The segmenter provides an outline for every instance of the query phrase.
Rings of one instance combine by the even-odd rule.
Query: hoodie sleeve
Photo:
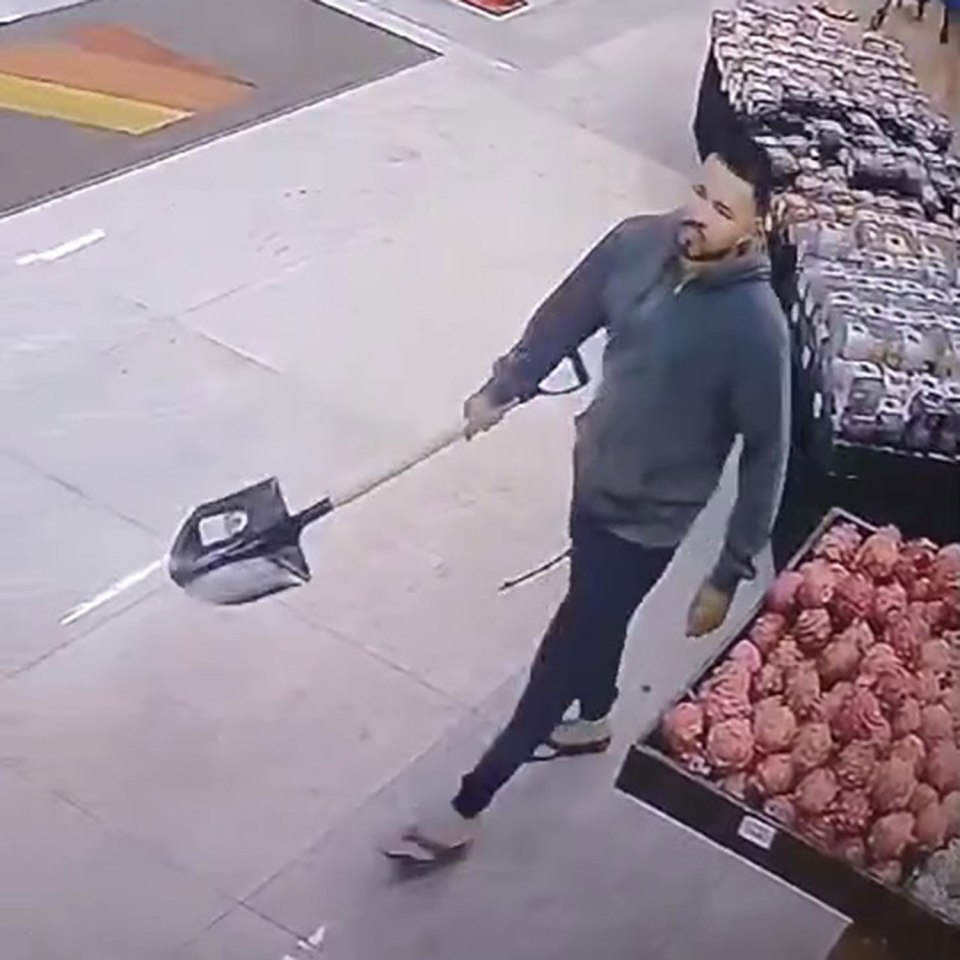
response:
[[[757,334],[739,344],[735,365],[732,404],[735,426],[743,441],[739,464],[737,497],[728,524],[725,542],[720,558],[710,577],[710,582],[724,593],[733,594],[741,581],[756,576],[754,561],[769,540],[781,497],[790,438],[790,366],[788,331],[782,312],[771,295],[769,308],[776,316],[757,316]]]
[[[609,232],[582,260],[535,312],[520,339],[512,350],[495,363],[492,376],[483,389],[491,394],[496,403],[505,404],[515,400],[525,401],[534,396],[540,384],[563,360],[600,329],[605,324],[604,290],[616,260],[619,243],[624,231],[639,218],[621,223]]]

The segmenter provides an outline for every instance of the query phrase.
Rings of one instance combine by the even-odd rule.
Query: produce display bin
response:
[[[875,921],[880,916],[887,927],[903,932],[917,943],[917,960],[958,960],[960,956],[960,929],[912,897],[905,886],[889,887],[867,872],[822,851],[789,828],[672,759],[661,732],[661,714],[631,747],[616,781],[617,790],[639,803],[686,827],[790,886],[855,921]],[[668,704],[668,710],[683,700],[713,673],[764,607],[762,600],[707,665]],[[841,509],[830,510],[789,565],[794,568],[807,559],[813,547],[830,527],[839,522],[853,523],[866,534],[876,528]]]

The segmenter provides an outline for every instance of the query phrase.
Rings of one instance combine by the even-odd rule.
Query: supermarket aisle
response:
[[[274,470],[296,503],[377,464],[446,423],[541,295],[614,219],[672,205],[692,155],[687,128],[707,2],[556,0],[499,25],[437,0],[426,19],[398,0],[392,23],[444,55],[396,73],[385,56],[379,82],[0,221],[0,381],[11,400],[0,420],[4,533],[0,702],[0,927],[5,960],[313,960],[322,926],[331,958],[579,958],[596,947],[602,957],[699,960],[706,943],[731,960],[766,957],[765,930],[744,919],[760,905],[779,929],[783,960],[800,960],[829,940],[837,921],[619,798],[610,789],[617,756],[530,772],[498,807],[476,858],[457,871],[398,886],[373,849],[380,833],[445,792],[505,712],[560,583],[556,576],[499,599],[498,581],[562,547],[573,402],[552,401],[523,412],[493,437],[452,454],[307,541],[317,580],[294,597],[241,612],[200,609],[148,580],[113,607],[63,629],[58,620],[70,605],[152,562],[189,506]],[[639,626],[619,726],[619,749],[708,651],[677,640],[680,614],[718,539],[724,504],[718,504]],[[195,31],[191,53],[237,69],[228,35]],[[169,22],[170,9],[141,4],[142,28]],[[80,21],[108,8],[95,2],[63,13]],[[35,176],[23,152],[17,170]],[[53,149],[37,165],[63,160]]]
[[[496,66],[454,50],[381,81],[0,221],[0,381],[9,399],[0,418],[0,478],[4,489],[0,661],[0,934],[5,960],[167,960],[188,943],[184,956],[224,955],[251,960],[297,953],[297,940],[279,920],[244,904],[457,725],[523,666],[558,584],[549,581],[497,600],[499,580],[561,546],[567,486],[570,402],[545,403],[520,415],[495,438],[458,451],[309,539],[317,581],[295,598],[239,612],[194,607],[148,578],[115,604],[64,627],[59,620],[71,606],[150,566],[189,506],[272,471],[297,503],[381,463],[446,423],[541,295],[612,221],[638,210],[664,209],[679,192],[676,174],[503,89]],[[29,157],[27,139],[4,139],[24,175],[59,155]],[[59,120],[28,118],[54,136]],[[96,2],[61,14],[93,17]]]

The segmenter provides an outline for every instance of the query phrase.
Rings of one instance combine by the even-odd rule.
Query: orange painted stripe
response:
[[[65,45],[38,44],[0,48],[0,72],[77,89],[193,112],[221,108],[236,103],[250,92],[249,87],[222,79],[192,74],[167,67],[131,62],[108,55],[88,52]]]
[[[95,24],[76,27],[67,34],[73,45],[90,52],[105,54],[127,60],[167,67],[198,75],[239,83],[246,82],[210,64],[198,61],[178,53],[129,28],[112,24]]]

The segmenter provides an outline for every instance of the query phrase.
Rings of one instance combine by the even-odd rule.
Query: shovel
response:
[[[309,565],[299,542],[303,528],[356,501],[433,457],[465,437],[465,426],[461,423],[433,438],[429,443],[354,486],[326,497],[291,515],[278,480],[275,476],[196,508],[178,531],[167,561],[167,570],[174,583],[194,598],[217,605],[239,605],[249,603],[307,583],[312,578]],[[568,356],[577,382],[568,388],[537,391],[541,395],[563,395],[575,392],[589,384],[589,375],[578,352]]]

